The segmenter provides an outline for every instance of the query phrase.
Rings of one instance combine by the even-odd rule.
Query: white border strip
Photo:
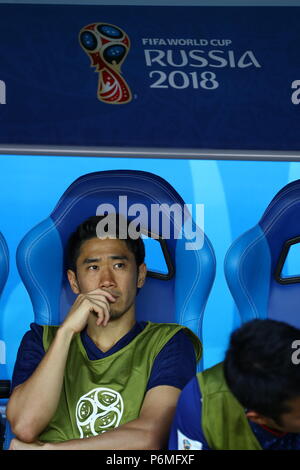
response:
[[[270,151],[236,150],[203,149],[175,148],[155,148],[113,147],[84,147],[76,146],[72,147],[56,146],[44,146],[0,145],[0,155],[17,155],[59,156],[98,157],[131,158],[139,158],[182,159],[209,160],[251,160],[274,161],[300,161],[300,151]]]

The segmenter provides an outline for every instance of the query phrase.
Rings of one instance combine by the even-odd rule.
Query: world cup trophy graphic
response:
[[[100,101],[111,104],[124,104],[130,102],[132,98],[131,90],[121,74],[121,67],[130,49],[130,41],[128,35],[120,28],[114,25],[105,23],[94,23],[85,26],[80,30],[79,37],[80,45],[89,56],[91,60],[91,66],[96,67],[96,70],[99,74],[97,96]]]

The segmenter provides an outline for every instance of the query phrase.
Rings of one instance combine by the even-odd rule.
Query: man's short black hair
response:
[[[231,391],[237,399],[246,409],[258,412],[264,416],[272,419],[280,426],[280,415],[290,411],[287,402],[294,398],[300,397],[300,366],[293,364],[292,359],[293,350],[292,345],[294,341],[300,339],[300,330],[288,324],[270,319],[262,320],[257,319],[244,324],[241,328],[232,333],[229,347],[227,351],[224,363],[224,370],[225,378]]]
[[[75,272],[76,274],[76,265],[82,243],[90,239],[97,237],[97,227],[98,223],[105,219],[108,216],[91,216],[78,226],[75,232],[71,234],[70,239],[69,237],[66,253],[66,262],[67,268]],[[127,238],[122,238],[130,251],[134,254],[137,268],[144,262],[145,254],[145,250],[144,243],[141,237],[135,239],[131,238],[128,229],[129,222],[127,220]],[[118,214],[116,214],[116,238],[119,238],[120,227]]]

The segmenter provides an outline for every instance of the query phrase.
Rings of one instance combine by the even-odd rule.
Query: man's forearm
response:
[[[73,335],[71,331],[60,327],[49,349],[37,368],[29,379],[15,389],[9,401],[7,411],[7,416],[13,431],[22,441],[29,442],[35,440],[42,430],[46,427],[56,410],[60,396],[62,386],[65,367],[71,340]]]
[[[158,386],[149,390],[146,394],[143,405],[140,412],[139,417],[114,429],[90,438],[77,439],[56,443],[44,443],[24,444],[24,442],[13,440],[12,445],[12,449],[47,450],[157,450],[166,448],[171,425],[175,411],[177,401],[181,390],[172,386]]]
[[[137,419],[112,430],[89,438],[77,439],[56,443],[45,443],[42,448],[45,450],[153,450],[162,448],[166,443],[159,442],[157,438],[157,434],[153,428],[152,430],[150,424],[148,430],[145,424],[142,426],[139,425],[139,419]]]

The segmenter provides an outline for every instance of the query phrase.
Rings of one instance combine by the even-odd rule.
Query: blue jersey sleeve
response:
[[[202,410],[201,401],[201,394],[196,376],[194,376],[183,390],[180,395],[177,405],[175,416],[173,422],[169,440],[169,450],[210,450],[202,430],[201,421]]]
[[[43,329],[39,324],[32,323],[30,326],[31,329],[24,335],[18,350],[17,356],[12,379],[12,390],[18,385],[26,381],[32,374],[44,356],[45,352],[44,350],[42,336],[43,338]]]
[[[182,390],[189,381],[196,373],[196,354],[191,339],[182,329],[170,339],[156,357],[152,367],[152,369],[146,391],[154,387],[164,385],[173,386]]]

